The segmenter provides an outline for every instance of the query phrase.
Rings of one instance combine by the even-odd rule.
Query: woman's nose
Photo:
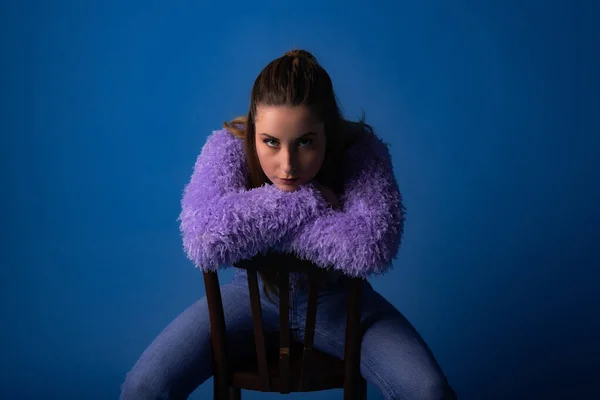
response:
[[[281,161],[280,166],[281,171],[286,174],[291,175],[297,170],[297,163],[296,156],[289,152],[285,154],[284,154]]]

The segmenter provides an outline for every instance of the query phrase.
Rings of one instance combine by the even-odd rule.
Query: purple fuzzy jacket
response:
[[[208,138],[195,164],[191,180],[184,190],[180,220],[184,249],[195,265],[205,270],[215,270],[272,250],[295,253],[299,258],[309,260],[321,267],[340,271],[351,276],[365,277],[386,272],[396,257],[400,246],[404,223],[404,211],[401,195],[394,176],[388,147],[374,134],[367,130],[348,148],[346,168],[342,175],[344,186],[340,199],[342,210],[331,209],[317,189],[308,184],[293,192],[285,192],[270,184],[249,190],[243,140],[224,129],[213,132]]]

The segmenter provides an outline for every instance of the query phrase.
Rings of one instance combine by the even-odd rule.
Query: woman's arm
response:
[[[297,231],[291,233],[281,241],[281,251],[294,252],[300,258],[309,260],[324,268],[333,268],[352,276],[366,277],[371,274],[381,274],[388,270],[400,247],[404,224],[404,209],[400,192],[394,176],[390,153],[388,147],[370,131],[365,131],[365,136],[360,139],[349,149],[344,191],[341,197],[342,210],[328,209],[320,216],[307,222]]]
[[[207,270],[215,270],[221,266],[233,264],[242,259],[250,258],[261,252],[266,252],[286,235],[299,228],[303,222],[320,214],[327,208],[327,203],[312,185],[307,185],[294,192],[287,192],[280,190],[273,185],[267,185],[247,191],[247,168],[244,154],[243,141],[224,129],[213,133],[208,139],[196,161],[191,179],[184,191],[182,202],[182,210],[179,218],[184,248],[188,256],[197,266]]]

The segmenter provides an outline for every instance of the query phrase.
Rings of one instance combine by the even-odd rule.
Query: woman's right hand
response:
[[[311,181],[311,182],[320,192],[324,198],[331,207],[335,209],[341,209],[341,205],[337,196],[333,191],[333,190],[326,186],[321,184],[315,180]]]

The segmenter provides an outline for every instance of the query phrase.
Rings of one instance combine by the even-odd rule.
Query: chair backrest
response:
[[[308,382],[307,375],[312,355],[316,322],[320,271],[324,271],[308,261],[301,260],[290,254],[273,252],[266,255],[258,255],[251,259],[241,261],[233,266],[247,271],[256,349],[257,364],[264,391],[271,391],[267,363],[267,356],[258,282],[258,272],[277,273],[278,278],[280,323],[279,358],[279,374],[284,386],[280,393],[289,393],[289,389],[285,385],[290,379],[291,347],[291,336],[289,326],[289,274],[293,272],[305,273],[308,278],[308,297],[306,323],[301,363],[300,386]],[[215,378],[215,389],[226,391],[230,373],[226,355],[226,334],[222,302],[217,274],[213,272],[203,272],[210,316]],[[344,362],[344,392],[353,392],[360,377],[360,346],[361,338],[360,325],[361,293],[362,283],[360,278],[351,278],[348,287],[347,317]]]

